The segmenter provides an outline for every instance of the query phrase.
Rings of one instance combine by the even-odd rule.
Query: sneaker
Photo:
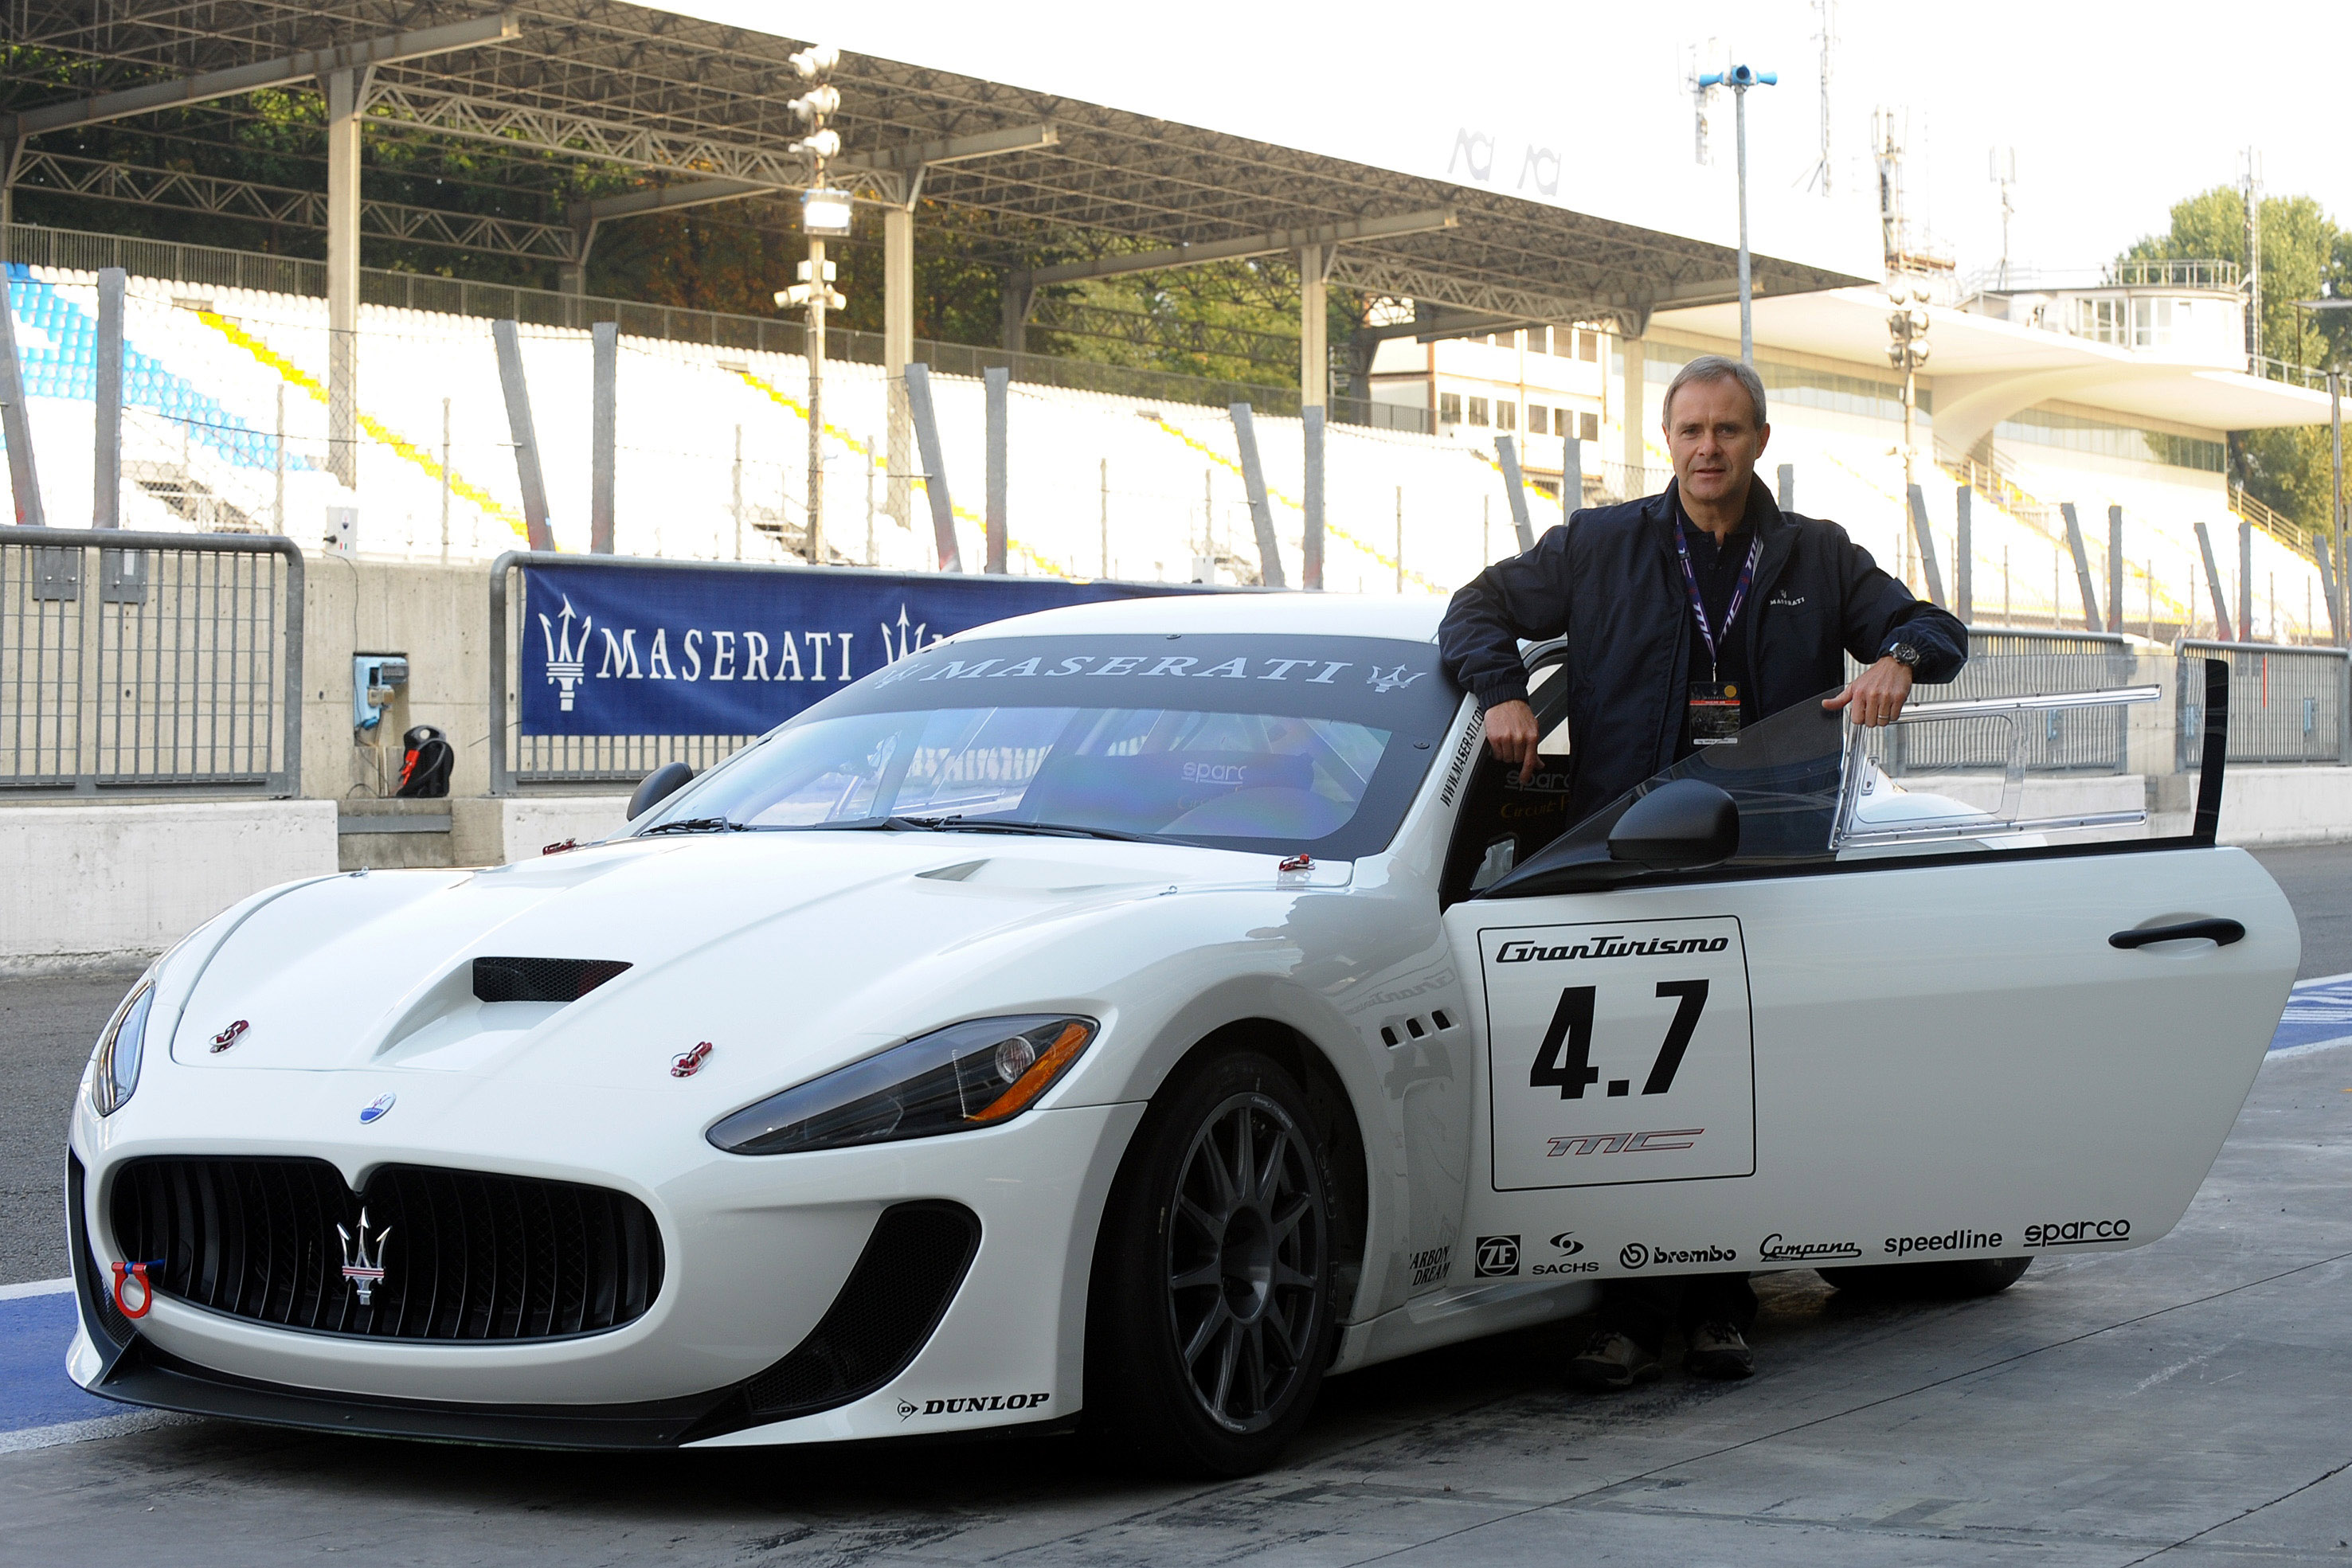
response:
[[[1664,1369],[1657,1354],[1644,1349],[1624,1333],[1606,1329],[1595,1331],[1583,1350],[1568,1363],[1567,1376],[1572,1385],[1589,1392],[1608,1392],[1624,1389],[1636,1383],[1657,1379]]]
[[[1692,1375],[1712,1380],[1727,1381],[1748,1378],[1754,1372],[1754,1354],[1738,1328],[1727,1322],[1702,1325],[1689,1334],[1685,1365]]]

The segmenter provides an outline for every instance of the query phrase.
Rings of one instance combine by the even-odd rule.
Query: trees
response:
[[[2273,196],[2261,201],[2262,305],[2258,340],[2263,356],[2290,365],[2352,367],[2352,311],[2316,313],[2296,309],[2294,302],[2322,295],[2352,296],[2352,238],[2309,196]],[[2323,426],[2235,431],[2229,438],[2232,478],[2263,502],[2308,526],[2325,527],[2331,493],[2329,433]],[[2221,185],[2189,197],[2172,206],[2168,230],[2137,241],[2125,259],[2226,258],[2249,263],[2246,208],[2242,191]]]

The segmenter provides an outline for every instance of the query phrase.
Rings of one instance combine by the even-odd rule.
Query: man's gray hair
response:
[[[1759,428],[1767,423],[1767,398],[1759,374],[1747,363],[1722,355],[1706,354],[1694,359],[1681,368],[1670,382],[1664,399],[1664,419],[1670,423],[1672,404],[1677,392],[1688,383],[1736,380],[1750,396],[1755,423]]]

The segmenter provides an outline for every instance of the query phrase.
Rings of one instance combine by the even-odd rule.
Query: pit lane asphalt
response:
[[[1458,1347],[1330,1382],[1307,1435],[1282,1469],[1229,1485],[1175,1485],[1124,1475],[1070,1438],[921,1449],[750,1450],[624,1457],[514,1453],[286,1433],[218,1421],[152,1427],[113,1416],[81,1441],[11,1453],[0,1437],[0,1563],[50,1563],[96,1551],[121,1559],[276,1563],[343,1552],[411,1563],[1163,1562],[1260,1558],[1285,1563],[2352,1563],[2352,1046],[2273,1055],[2200,1197],[2173,1234],[2136,1251],[2045,1258],[2009,1293],[1976,1303],[1876,1305],[1852,1301],[1803,1270],[1760,1279],[1759,1375],[1744,1385],[1668,1380],[1628,1396],[1588,1399],[1557,1380],[1573,1333],[1559,1327]],[[7,1198],[3,1281],[57,1274],[56,1117],[122,977],[0,982]],[[2352,971],[2342,940],[2352,912],[2352,849],[2264,852],[2305,924],[2306,976]],[[65,1302],[0,1300],[0,1312]],[[0,1357],[0,1380],[31,1372]]]

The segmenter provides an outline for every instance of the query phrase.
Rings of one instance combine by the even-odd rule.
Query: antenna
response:
[[[1694,106],[1695,162],[1701,166],[1711,166],[1713,162],[1710,142],[1710,112],[1715,92],[1715,84],[1706,79],[1713,61],[1718,57],[1718,40],[1709,37],[1703,50],[1695,45],[1685,47],[1685,87],[1691,94]]]
[[[1904,149],[1895,110],[1883,106],[1874,110],[1873,122],[1874,156],[1877,171],[1885,260],[1890,273],[1901,272],[1907,242],[1903,207],[1902,166]]]
[[[2005,290],[2010,285],[2011,228],[2013,213],[2013,188],[2017,181],[2015,151],[2013,147],[1996,147],[1989,151],[1989,178],[2000,188],[2002,235],[2001,256],[1999,276],[1999,287]]]
[[[2262,270],[2260,206],[2263,193],[2262,162],[2259,150],[2251,146],[2242,151],[2241,173],[2243,194],[2247,260],[2245,288],[2247,297],[2246,350],[2250,372],[2259,375],[2262,349],[2261,324],[2261,283]]]
[[[1822,195],[1826,198],[1832,194],[1833,161],[1832,97],[1835,30],[1834,18],[1835,0],[1812,0],[1821,23],[1817,36],[1820,46],[1819,89],[1819,160],[1805,186],[1810,190],[1817,184]]]

